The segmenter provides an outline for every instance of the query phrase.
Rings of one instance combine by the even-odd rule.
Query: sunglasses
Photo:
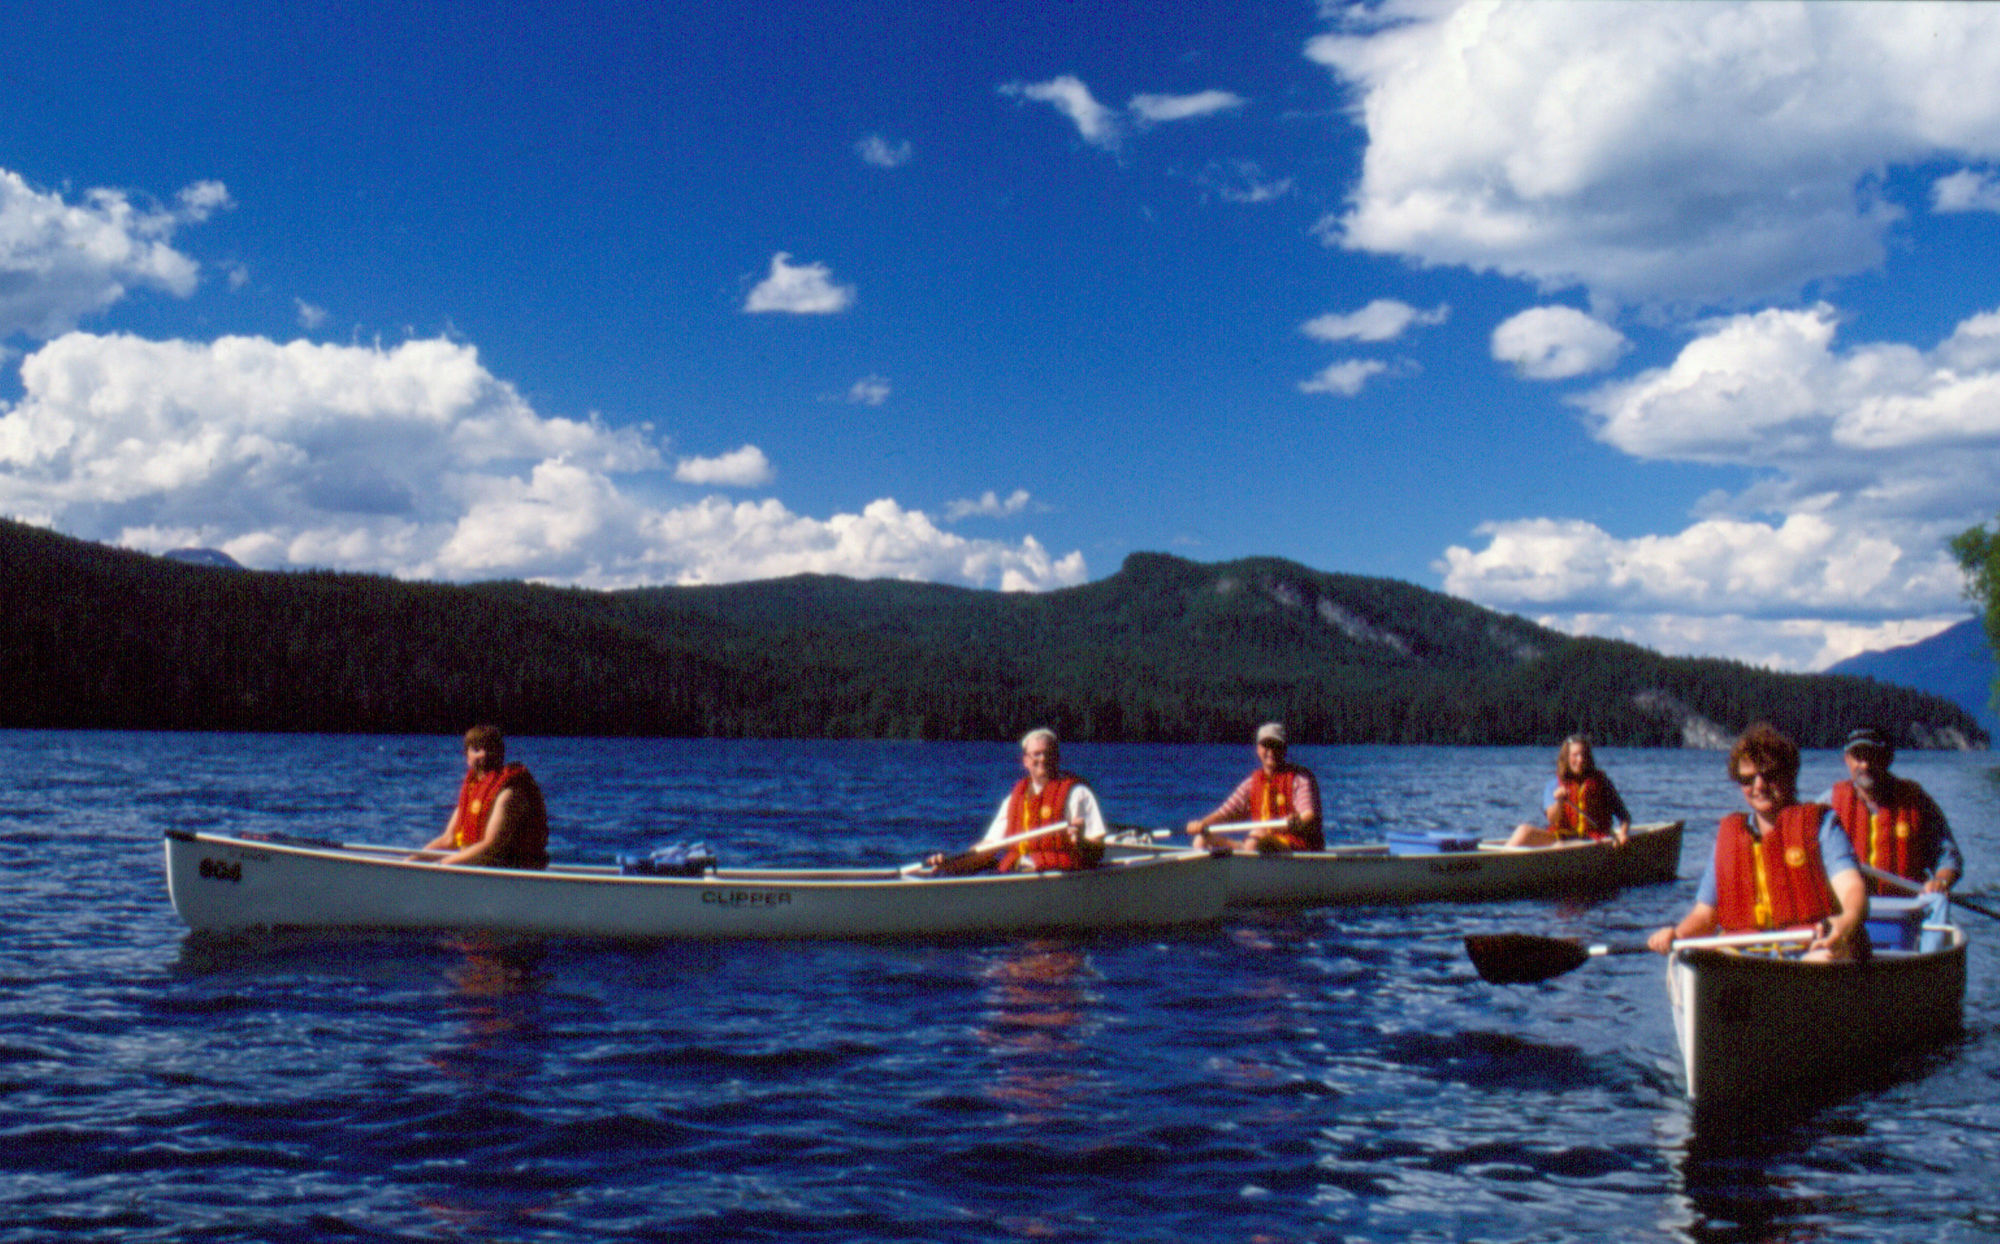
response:
[[[1759,770],[1748,774],[1738,773],[1734,778],[1740,786],[1746,789],[1750,788],[1761,780],[1769,787],[1776,788],[1784,784],[1782,775],[1767,771]]]

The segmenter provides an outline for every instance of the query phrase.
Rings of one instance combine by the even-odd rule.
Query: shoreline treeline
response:
[[[1045,723],[1076,741],[1241,742],[1259,720],[1286,719],[1296,740],[1315,743],[1546,744],[1581,728],[1605,746],[1707,746],[1761,717],[1810,746],[1833,746],[1857,721],[1881,725],[1904,746],[1984,745],[1985,736],[1965,711],[1937,696],[1853,676],[1779,674],[1730,661],[1667,657],[1624,642],[1574,638],[1404,582],[1320,572],[1274,558],[1203,565],[1160,554],[1134,554],[1115,576],[1041,595],[812,575],[731,585],[599,592],[506,582],[448,586],[337,572],[275,573],[182,564],[0,520],[0,727],[400,733],[454,732],[488,719],[517,734],[996,739]]]

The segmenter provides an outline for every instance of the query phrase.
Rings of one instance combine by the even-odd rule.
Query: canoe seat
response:
[[[1868,915],[1865,925],[1872,947],[1879,951],[1912,951],[1918,949],[1928,906],[1924,899],[1911,897],[1874,896],[1870,898]]]
[[[1452,834],[1434,831],[1391,830],[1385,837],[1390,854],[1398,856],[1472,851],[1480,848],[1478,835]]]

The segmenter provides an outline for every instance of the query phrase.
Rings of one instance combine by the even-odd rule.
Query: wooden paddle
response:
[[[1570,972],[1591,959],[1608,955],[1648,952],[1646,943],[1608,944],[1587,944],[1578,940],[1513,933],[1465,936],[1465,948],[1481,978],[1495,984],[1537,983]],[[1816,934],[1810,930],[1788,930],[1681,939],[1672,943],[1675,950],[1810,942]]]
[[[1912,894],[1920,894],[1924,892],[1922,883],[1864,864],[1858,865],[1864,874],[1876,880],[1901,889]],[[1946,891],[1945,896],[1953,906],[1961,906],[1992,919],[2000,920],[2000,910],[1990,908],[1961,897],[1954,892]]]
[[[1069,822],[1059,821],[1010,835],[939,860],[935,865],[922,861],[904,865],[900,871],[905,875],[928,873],[935,875],[952,875],[956,873],[977,871],[984,866],[980,861],[996,856],[1005,848],[1056,830],[1066,829]]]

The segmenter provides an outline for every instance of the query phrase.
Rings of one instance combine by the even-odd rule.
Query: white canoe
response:
[[[1411,854],[1394,853],[1388,844],[1338,846],[1326,851],[1261,854],[1239,851],[1226,857],[1227,901],[1236,906],[1358,905],[1493,900],[1598,892],[1677,879],[1684,824],[1678,821],[1633,826],[1628,843],[1621,847],[1607,840],[1563,847],[1507,849],[1502,841],[1480,842],[1475,849]],[[1144,841],[1113,843],[1113,854],[1166,854],[1173,848]]]
[[[401,852],[167,830],[164,845],[168,889],[177,914],[194,930],[223,930],[268,927],[332,927],[480,930],[558,935],[716,939],[801,938],[923,938],[983,934],[1163,926],[1217,920],[1224,900],[1222,862],[1202,852],[1184,851],[1144,860],[1117,861],[1086,871],[931,877],[905,875],[898,870],[802,870],[718,869],[698,877],[627,876],[614,867],[555,865],[542,872],[408,863]]]
[[[1667,982],[1690,1100],[1707,1105],[1776,1098],[1866,1078],[1897,1054],[1961,1031],[1966,970],[1966,936],[1958,927],[1932,925],[1925,929],[1942,946],[1926,951],[1877,950],[1870,961],[1825,964],[1716,949],[1677,950],[1668,956]]]

